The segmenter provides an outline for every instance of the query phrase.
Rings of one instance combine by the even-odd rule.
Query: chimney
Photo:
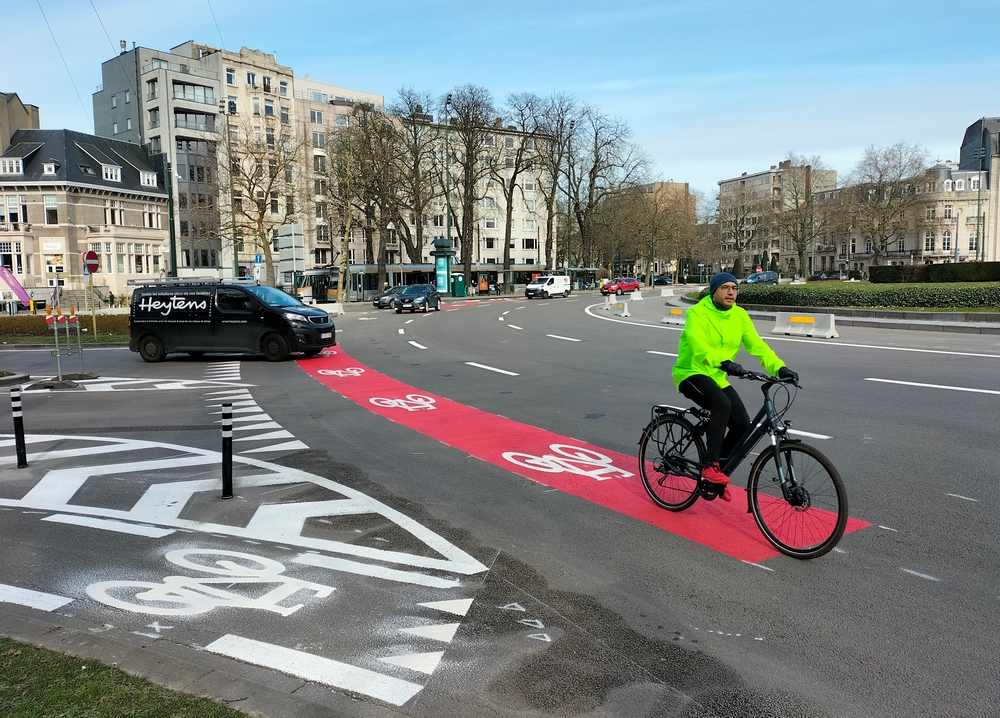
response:
[[[120,42],[121,53],[123,54],[128,51],[127,50],[127,44],[126,40],[122,39]]]

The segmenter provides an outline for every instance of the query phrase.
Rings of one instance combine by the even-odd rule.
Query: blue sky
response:
[[[925,145],[931,160],[956,159],[965,128],[979,117],[1000,115],[995,77],[1000,76],[1000,45],[992,31],[1000,20],[1000,2],[855,0],[754,3],[736,0],[640,0],[553,2],[315,2],[311,0],[172,0],[156,3],[127,0],[24,0],[5,3],[5,37],[0,46],[0,91],[17,92],[24,102],[40,106],[42,126],[92,132],[91,95],[100,81],[100,63],[118,54],[118,40],[164,50],[191,39],[237,51],[241,45],[276,54],[279,62],[320,81],[392,97],[402,85],[440,94],[466,82],[488,87],[499,102],[511,91],[565,92],[626,120],[655,164],[656,178],[687,182],[714,197],[718,180],[766,169],[792,152],[819,156],[843,176],[851,170],[865,147],[904,141]],[[43,18],[44,10],[59,51]]]

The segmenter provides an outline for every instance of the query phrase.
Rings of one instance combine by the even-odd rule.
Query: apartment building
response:
[[[979,184],[976,200],[977,208],[981,208],[981,220],[978,224],[980,243],[979,258],[985,261],[1000,261],[1000,191],[995,183],[1000,175],[1000,117],[979,119],[967,128],[960,148],[959,169],[964,172],[979,172],[983,178]],[[982,194],[988,196],[984,201]]]
[[[159,174],[143,148],[135,144],[66,130],[18,130],[0,159],[0,205],[4,213],[0,225],[0,261],[26,289],[40,289],[45,297],[49,287],[84,288],[88,283],[83,271],[82,254],[90,249],[98,254],[101,264],[93,279],[96,286],[125,294],[128,279],[161,277],[164,273],[167,244],[167,195],[159,183]]]
[[[37,106],[24,104],[16,93],[8,93],[0,92],[0,153],[5,152],[9,146],[12,135],[19,129],[36,129],[40,128],[39,117],[39,110]]]

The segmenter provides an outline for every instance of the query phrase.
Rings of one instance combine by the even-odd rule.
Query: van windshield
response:
[[[303,306],[301,301],[294,297],[282,291],[272,287],[266,286],[244,286],[243,288],[255,295],[260,300],[265,304],[272,307],[280,307]]]

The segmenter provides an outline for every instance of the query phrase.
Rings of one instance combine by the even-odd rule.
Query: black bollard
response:
[[[223,403],[222,409],[222,499],[234,499],[233,488],[232,463],[232,438],[233,434],[232,425],[232,403]]]
[[[10,396],[11,400],[15,441],[17,461],[17,468],[26,468],[28,465],[27,461],[22,412],[21,386],[10,388]]]

